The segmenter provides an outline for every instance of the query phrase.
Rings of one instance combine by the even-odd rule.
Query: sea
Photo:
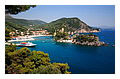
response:
[[[99,36],[100,40],[101,41],[102,41],[109,44],[108,46],[102,46],[98,47],[92,46],[82,46],[70,43],[59,43],[54,41],[52,36],[48,36],[34,37],[34,38],[39,40],[29,41],[36,44],[38,45],[35,47],[29,47],[30,50],[42,51],[49,54],[50,60],[51,58],[51,63],[57,62],[55,63],[67,63],[70,67],[69,71],[73,74],[115,74],[115,47],[111,46],[114,45],[115,45],[115,30],[113,29],[102,29],[101,32],[97,33],[93,33]],[[17,47],[17,49],[20,49],[22,47]],[[14,43],[18,43],[20,42],[16,42]]]

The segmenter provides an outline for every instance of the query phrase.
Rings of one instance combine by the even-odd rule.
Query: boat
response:
[[[37,45],[30,42],[22,42],[18,44],[15,44],[20,47],[35,47]]]
[[[115,47],[115,45],[112,45],[112,47]]]

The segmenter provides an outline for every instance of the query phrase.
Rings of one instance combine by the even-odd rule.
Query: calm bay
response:
[[[71,74],[114,74],[115,72],[115,47],[112,47],[112,45],[115,45],[115,31],[113,30],[102,30],[102,31],[98,33],[93,33],[99,36],[100,40],[110,44],[107,46],[93,47],[95,46],[82,46],[69,43],[59,43],[54,41],[52,36],[48,36],[34,37],[35,38],[40,40],[29,41],[36,44],[37,44],[37,46],[29,49],[38,51],[42,51],[49,54],[49,56],[51,60],[51,62],[67,63],[70,67],[69,71],[73,73]],[[22,47],[17,47],[17,49],[21,48]],[[20,42],[16,42],[14,43],[18,43]]]

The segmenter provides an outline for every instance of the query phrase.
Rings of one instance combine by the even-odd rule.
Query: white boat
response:
[[[35,47],[37,45],[30,42],[21,42],[20,44],[16,44],[17,46],[22,47]]]

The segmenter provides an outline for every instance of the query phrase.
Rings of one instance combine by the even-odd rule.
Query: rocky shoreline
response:
[[[73,35],[72,37],[66,36],[62,36],[60,37],[62,38],[56,39],[56,42],[58,42],[71,43],[76,44],[84,46],[108,46],[108,44],[99,40],[99,37],[93,34],[81,34],[77,35]],[[58,38],[59,37],[61,36],[58,36]],[[62,34],[58,34],[60,35]],[[64,37],[64,38],[63,39],[63,37]]]
[[[104,42],[99,41],[91,42],[86,41],[88,42],[75,42],[71,40],[57,40],[56,42],[71,43],[76,44],[83,46],[107,46],[109,45]]]
[[[76,44],[84,46],[105,46],[109,45],[103,42],[98,41],[96,42],[81,42],[83,43],[79,42],[74,42],[74,44]]]

